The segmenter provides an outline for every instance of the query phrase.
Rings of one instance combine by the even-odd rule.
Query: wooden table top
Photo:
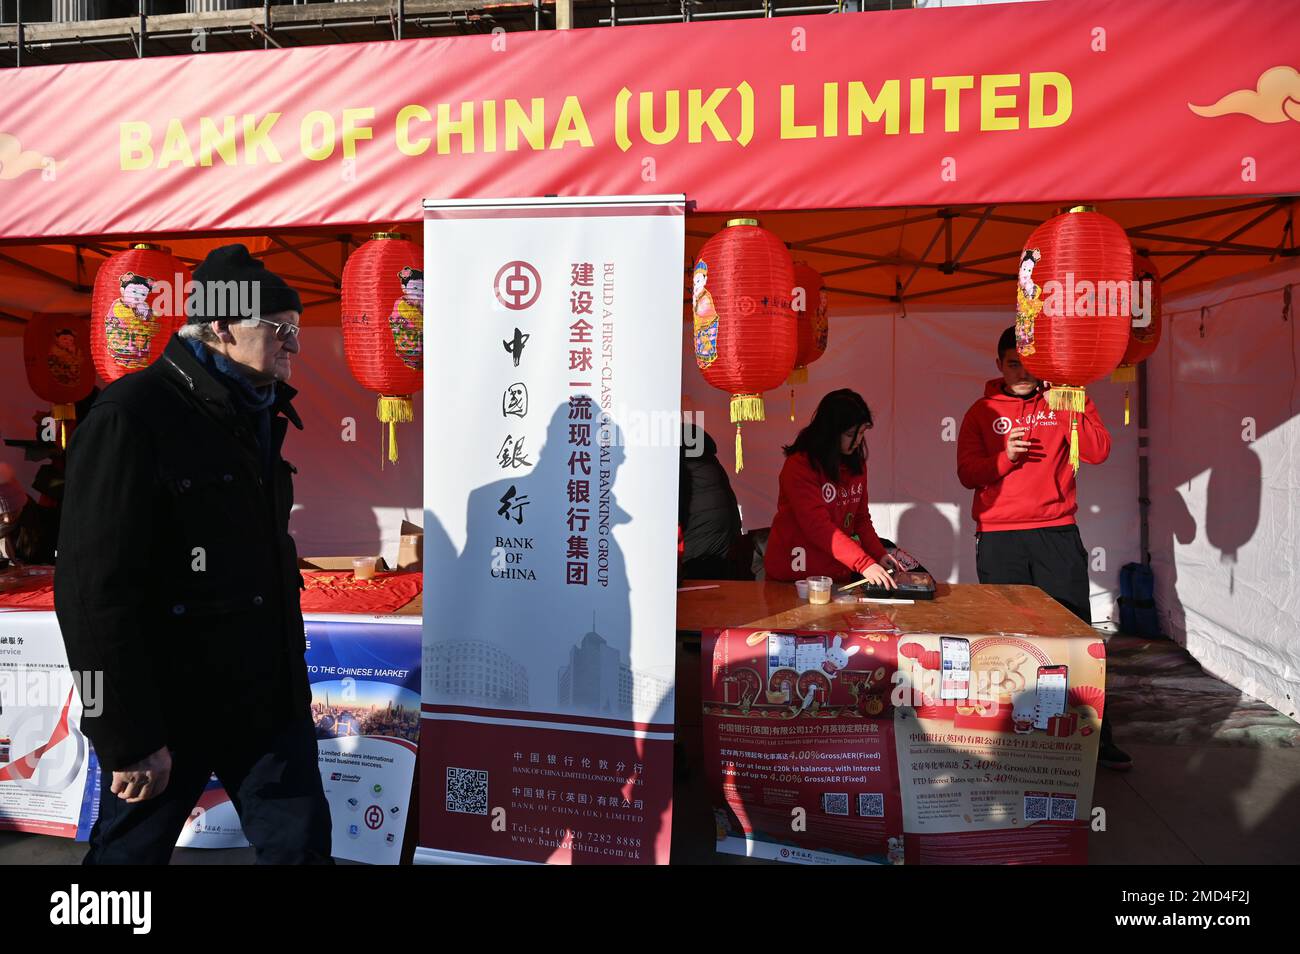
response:
[[[903,604],[864,603],[812,605],[798,597],[793,583],[714,581],[685,581],[677,598],[677,630],[696,633],[709,628],[739,628],[833,630],[851,628],[851,613],[867,609],[888,616],[902,632],[977,635],[1011,634],[1050,637],[1097,637],[1097,633],[1036,586],[937,583],[935,600]]]

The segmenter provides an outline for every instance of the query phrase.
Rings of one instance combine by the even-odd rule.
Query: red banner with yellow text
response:
[[[1223,0],[1059,2],[432,39],[179,56],[6,70],[0,80],[0,238],[112,235],[416,221],[422,197],[686,193],[702,212],[1300,193],[1300,53],[1300,25],[1290,4]]]

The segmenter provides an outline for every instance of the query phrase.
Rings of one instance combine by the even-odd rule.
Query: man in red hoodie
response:
[[[1090,625],[1088,558],[1074,518],[1077,510],[1075,476],[1069,460],[1070,414],[1049,408],[1042,385],[1021,365],[1013,327],[1007,329],[999,339],[997,365],[1002,377],[988,381],[983,398],[975,402],[965,415],[958,439],[958,475],[963,486],[974,491],[972,514],[977,526],[977,571],[981,583],[1036,585]],[[1090,398],[1078,423],[1079,458],[1086,464],[1102,464],[1110,454],[1111,440]],[[1118,770],[1131,767],[1131,757],[1114,745],[1108,720],[1103,721],[1098,763]]]

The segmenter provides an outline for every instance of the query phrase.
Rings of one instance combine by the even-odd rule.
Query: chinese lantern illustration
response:
[[[794,265],[794,291],[792,301],[797,323],[797,349],[794,368],[786,381],[791,387],[790,421],[795,421],[795,385],[808,382],[808,366],[820,358],[826,350],[828,338],[828,299],[823,278],[819,272],[804,262],[798,260]]]
[[[796,319],[790,303],[794,279],[793,261],[783,242],[753,219],[732,219],[701,248],[693,273],[694,348],[698,365],[707,383],[731,395],[730,419],[736,426],[736,472],[743,470],[742,423],[766,419],[762,392],[779,386],[793,370],[797,349]]]
[[[1110,374],[1118,364],[1128,344],[1131,321],[1130,291],[1133,274],[1133,251],[1124,230],[1116,222],[1087,206],[1076,206],[1035,228],[1021,255],[1017,296],[1016,345],[1024,367],[1040,380],[1051,385],[1046,397],[1051,408],[1071,412],[1070,463],[1078,470],[1078,417],[1085,409],[1087,385]]]
[[[1139,315],[1139,308],[1134,308],[1129,343],[1118,368],[1112,373],[1111,380],[1130,384],[1136,380],[1136,365],[1150,356],[1158,346],[1162,331],[1162,295],[1159,274],[1154,264],[1146,255],[1134,254],[1134,283],[1132,295],[1141,295],[1141,302],[1145,307]],[[1125,387],[1125,427],[1130,423],[1129,389]]]
[[[24,362],[29,384],[37,396],[51,403],[51,415],[58,426],[58,439],[61,447],[67,447],[68,422],[75,420],[75,404],[91,392],[95,379],[95,369],[91,354],[89,321],[83,316],[51,314],[36,314],[27,322],[23,339]]]
[[[387,426],[387,460],[397,462],[396,424],[413,421],[413,393],[422,389],[424,280],[421,248],[400,233],[378,232],[349,257],[343,272],[341,313],[345,354],[352,374],[362,386],[378,394],[376,417]]]
[[[147,367],[160,356],[172,334],[185,322],[184,301],[187,285],[191,280],[190,269],[166,249],[148,243],[140,243],[114,255],[101,264],[95,278],[91,318],[91,350],[95,366],[100,376],[109,383],[127,374]]]

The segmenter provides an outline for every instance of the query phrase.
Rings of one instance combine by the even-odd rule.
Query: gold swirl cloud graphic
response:
[[[1236,114],[1246,115],[1261,122],[1274,124],[1290,121],[1300,122],[1300,72],[1289,66],[1278,66],[1265,71],[1260,77],[1255,90],[1244,89],[1228,93],[1211,106],[1198,106],[1188,102],[1189,109],[1200,117],[1213,117]]]
[[[40,171],[49,158],[33,150],[24,150],[21,143],[17,137],[7,133],[0,132],[0,181],[15,179],[27,172]],[[56,168],[64,164],[61,162],[55,162]]]

